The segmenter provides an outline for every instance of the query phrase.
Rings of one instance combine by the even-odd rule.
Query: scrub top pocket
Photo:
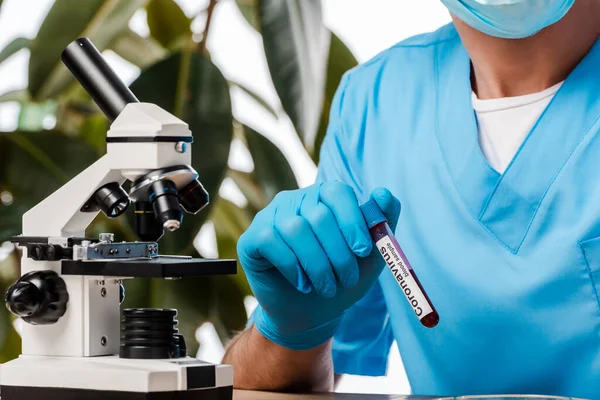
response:
[[[600,236],[595,238],[580,242],[579,246],[582,250],[585,259],[585,263],[594,289],[594,292],[600,308]]]

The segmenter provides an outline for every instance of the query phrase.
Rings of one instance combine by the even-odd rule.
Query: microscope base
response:
[[[166,360],[140,360],[122,359],[115,356],[77,358],[29,356],[22,356],[3,365],[0,370],[0,395],[3,400],[20,400],[25,399],[48,400],[232,400],[233,390],[233,374],[231,366],[210,364],[196,359],[189,358]]]
[[[149,393],[105,391],[74,389],[22,387],[1,386],[2,399],[6,398],[8,400],[17,399],[22,400],[26,399],[47,400],[157,400],[231,400],[233,395],[233,387],[228,387],[200,390],[173,392],[157,392]]]

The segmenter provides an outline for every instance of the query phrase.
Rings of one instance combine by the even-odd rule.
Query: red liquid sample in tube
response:
[[[360,207],[369,228],[371,236],[374,241],[377,248],[404,294],[407,300],[423,326],[430,328],[435,327],[439,321],[439,316],[412,267],[398,243],[382,212],[377,204],[374,200],[370,200]]]

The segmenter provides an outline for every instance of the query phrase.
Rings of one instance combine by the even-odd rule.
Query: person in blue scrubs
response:
[[[268,207],[261,211],[238,243],[238,257],[259,304],[246,329],[228,347],[224,362],[233,364],[236,388],[284,391],[331,391],[339,374],[384,375],[390,346],[396,340],[413,393],[422,395],[525,394],[557,395],[594,399],[600,396],[600,0],[443,0],[454,22],[436,31],[407,39],[346,74],[336,94],[315,185],[279,194]],[[358,205],[373,198],[384,213],[441,318],[433,329],[423,327],[374,247]]]

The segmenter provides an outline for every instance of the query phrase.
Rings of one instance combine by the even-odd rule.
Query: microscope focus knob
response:
[[[48,270],[44,271],[36,271],[30,272],[24,275],[8,289],[5,297],[6,305],[9,311],[15,315],[22,318],[26,322],[35,325],[55,324],[59,318],[63,316],[66,311],[66,307],[68,300],[68,294],[65,283],[55,272]]]

